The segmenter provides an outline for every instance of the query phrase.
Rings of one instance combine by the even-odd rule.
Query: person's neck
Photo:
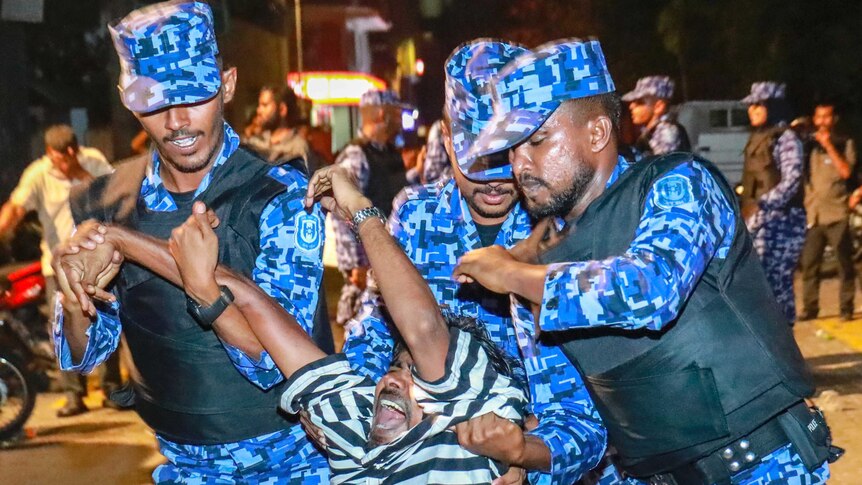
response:
[[[573,221],[580,217],[590,205],[594,201],[603,193],[606,188],[607,183],[618,162],[618,155],[617,150],[613,149],[612,153],[604,154],[599,154],[602,158],[596,173],[581,197],[569,213],[564,216],[565,221]]]
[[[650,120],[647,124],[645,128],[647,130],[649,130],[656,126],[661,120],[661,119],[664,114],[664,112],[655,112]]]

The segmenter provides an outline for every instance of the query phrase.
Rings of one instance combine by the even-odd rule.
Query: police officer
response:
[[[788,321],[792,325],[796,318],[793,285],[793,275],[805,240],[806,224],[802,187],[803,157],[802,145],[794,131],[787,126],[790,111],[785,99],[786,85],[777,82],[767,81],[753,84],[749,95],[741,101],[747,105],[752,131],[744,150],[744,162],[741,199],[742,213],[753,239],[754,247],[763,265],[767,278]]]
[[[222,247],[219,261],[252,279],[291,313],[307,332],[312,333],[322,277],[322,216],[318,207],[307,213],[302,205],[307,182],[300,171],[289,166],[274,167],[239,147],[239,137],[223,117],[223,105],[232,99],[236,85],[236,68],[223,69],[214,33],[212,13],[206,3],[171,1],[136,10],[109,27],[120,61],[121,73],[119,85],[121,101],[136,116],[153,141],[153,151],[118,167],[113,175],[99,178],[70,198],[73,216],[79,225],[87,218],[125,226],[162,240],[189,217],[193,203],[199,199],[215,210],[222,222],[216,230]],[[155,431],[161,453],[168,459],[152,473],[155,483],[323,483],[328,481],[328,463],[307,440],[304,431],[275,413],[285,381],[268,354],[234,328],[211,325],[232,298],[221,290],[187,300],[182,290],[140,266],[126,264],[118,268],[112,249],[77,253],[68,246],[58,248],[56,263],[70,317],[57,321],[56,339],[61,368],[86,373],[113,353],[123,332],[137,371],[131,398],[144,421]],[[117,300],[95,311],[80,285],[85,282],[105,286],[119,268],[113,287]],[[88,277],[91,268],[97,268],[98,280]]]
[[[470,250],[495,245],[510,247],[530,235],[531,219],[519,201],[505,150],[492,155],[473,165],[471,173],[461,172],[456,161],[463,160],[473,141],[492,114],[491,95],[482,88],[509,61],[527,50],[518,46],[498,41],[478,40],[462,45],[454,51],[446,63],[446,101],[442,134],[454,178],[439,183],[407,188],[398,197],[389,221],[392,234],[428,283],[441,306],[454,314],[474,317],[483,324],[494,343],[525,364],[518,374],[520,384],[530,390],[532,412],[538,418],[538,426],[526,434],[495,419],[488,419],[461,430],[462,445],[469,443],[477,454],[494,457],[506,463],[533,471],[531,483],[572,484],[597,463],[604,449],[605,433],[582,379],[575,368],[558,347],[536,340],[533,327],[513,327],[508,297],[492,293],[476,285],[462,285],[451,279],[451,272],[459,258]],[[362,311],[349,325],[344,350],[358,370],[377,380],[389,369],[392,353],[392,339],[379,296],[370,290],[363,295]],[[468,435],[479,436],[480,429],[526,437],[520,442],[539,452],[513,463],[505,456],[487,450],[480,439],[468,440]]]
[[[643,155],[661,155],[676,151],[691,151],[691,145],[685,128],[674,119],[669,111],[670,104],[674,91],[674,82],[667,76],[648,76],[638,80],[634,90],[622,96],[622,101],[629,103],[629,108],[633,124],[641,129],[641,133],[635,144],[635,148]]]
[[[360,136],[346,145],[334,163],[344,165],[357,180],[359,187],[370,200],[388,216],[392,208],[392,202],[400,190],[407,185],[406,172],[401,154],[395,143],[401,132],[401,103],[396,93],[389,90],[372,90],[362,95],[359,106],[361,121]],[[343,326],[357,312],[360,292],[366,287],[367,272],[369,265],[363,249],[346,222],[331,218],[335,234],[338,266],[345,280],[339,300],[336,321]]]
[[[465,254],[452,276],[463,282],[476,281],[492,291],[515,295],[516,316],[550,334],[543,337],[562,340],[564,350],[583,373],[607,429],[609,444],[617,450],[617,464],[626,474],[651,483],[709,484],[786,482],[791,476],[805,483],[823,483],[827,478],[828,434],[821,416],[810,411],[802,399],[814,392],[800,352],[770,289],[736,205],[734,192],[713,164],[682,152],[630,165],[616,152],[620,107],[598,41],[563,40],[546,45],[511,62],[493,84],[495,114],[469,151],[472,158],[510,147],[512,167],[530,214],[552,219],[542,241],[531,238],[511,251],[494,245]],[[739,358],[728,358],[728,348]]]

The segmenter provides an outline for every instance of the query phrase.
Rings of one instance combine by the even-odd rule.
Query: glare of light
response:
[[[423,76],[425,71],[425,65],[424,61],[420,58],[415,61],[415,72],[417,76]]]
[[[406,111],[402,111],[402,126],[403,130],[407,131],[411,131],[415,130],[416,124],[416,118],[414,118],[413,114],[417,110],[410,111],[404,110]]]

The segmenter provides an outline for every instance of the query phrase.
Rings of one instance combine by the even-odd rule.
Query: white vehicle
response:
[[[730,100],[716,100],[714,101],[689,101],[675,107],[677,121],[684,126],[692,143],[693,152],[715,164],[721,170],[732,186],[739,184],[742,177],[744,156],[743,152],[750,133],[750,126],[746,105],[738,101]]]

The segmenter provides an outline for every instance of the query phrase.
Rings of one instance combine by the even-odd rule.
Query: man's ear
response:
[[[237,76],[237,71],[236,67],[230,67],[230,68],[223,70],[221,74],[223,95],[224,103],[228,103],[233,99],[235,92]]]
[[[590,148],[593,153],[601,152],[609,144],[613,130],[611,121],[609,117],[605,115],[600,115],[589,121],[588,125]]]
[[[662,99],[657,99],[654,104],[654,112],[662,114],[666,113],[668,105],[666,100]]]
[[[76,157],[78,149],[74,147],[70,146],[65,149],[67,155],[74,158],[75,157]]]

